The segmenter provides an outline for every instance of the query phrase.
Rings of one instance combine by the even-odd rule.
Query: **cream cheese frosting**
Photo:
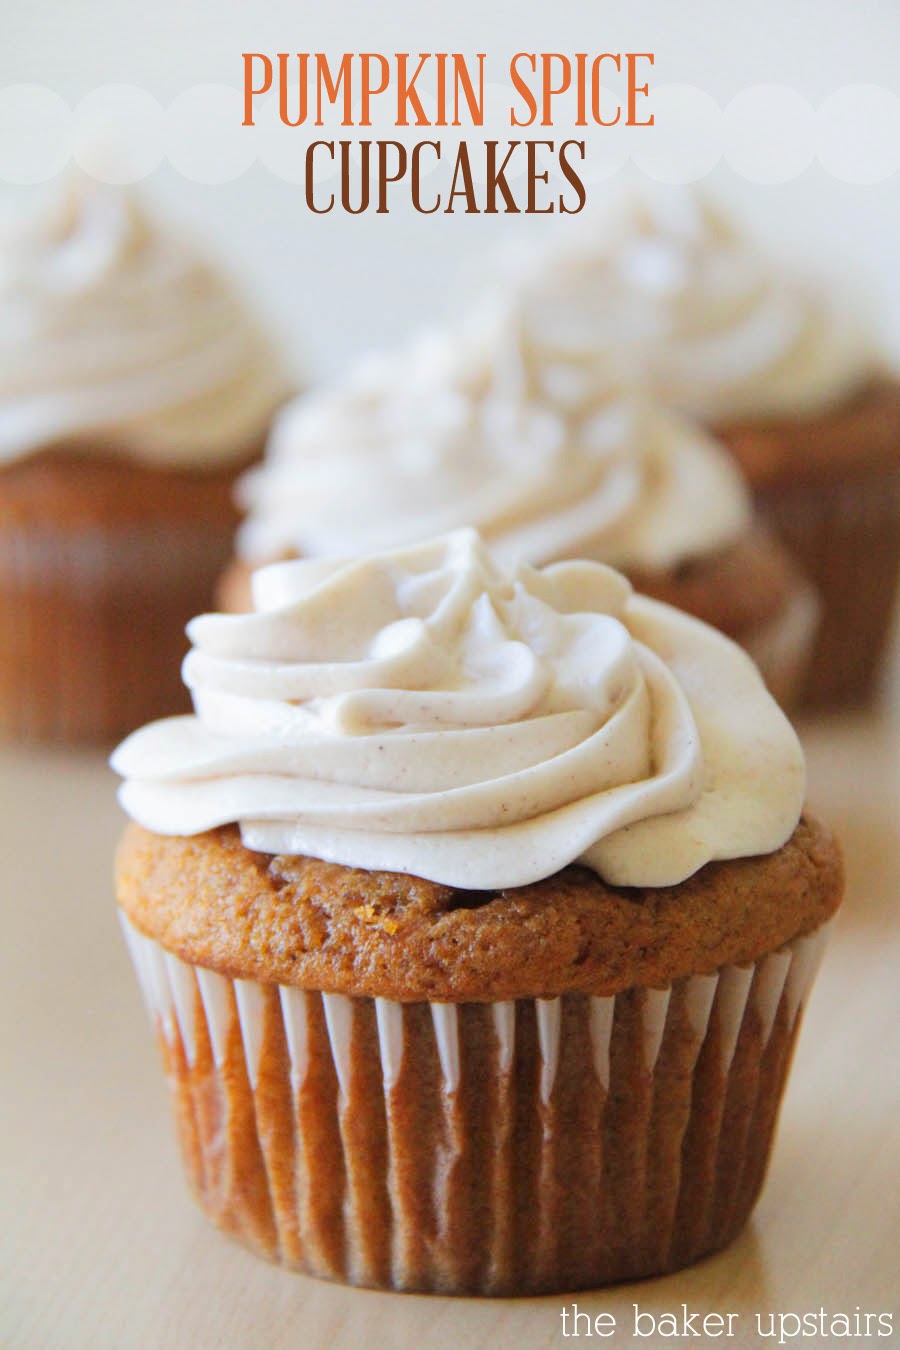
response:
[[[253,565],[286,556],[339,556],[400,546],[468,525],[477,527],[499,559],[523,558],[536,565],[571,557],[592,557],[616,566],[666,569],[686,559],[712,553],[734,542],[751,523],[748,495],[739,474],[724,451],[697,427],[610,381],[577,413],[546,397],[533,397],[521,370],[503,343],[482,333],[480,342],[460,333],[430,334],[399,354],[364,361],[339,387],[297,399],[276,420],[264,463],[241,481],[240,496],[248,515],[238,537],[238,553]]]
[[[257,323],[227,280],[174,232],[151,220],[133,193],[83,181],[69,183],[36,220],[19,220],[0,231],[0,465],[50,446],[86,438],[102,447],[166,466],[202,466],[240,457],[264,436],[272,414],[289,392],[289,379]]]
[[[319,559],[276,564],[254,575],[256,613],[207,616],[192,621],[184,675],[194,699],[195,715],[158,721],[128,737],[111,759],[123,779],[119,800],[133,819],[156,833],[188,835],[237,821],[246,847],[267,853],[304,854],[354,867],[408,873],[464,889],[497,889],[533,883],[578,860],[617,886],[675,885],[709,861],[769,853],[784,844],[798,823],[804,795],[804,761],[798,741],[748,656],[718,632],[670,607],[634,594],[626,578],[599,563],[500,566],[475,531],[464,530],[410,548],[348,562]]]
[[[505,313],[508,340],[521,348],[521,359],[537,384],[562,377],[584,394],[608,377],[610,364],[645,383],[662,401],[706,422],[724,424],[733,420],[811,414],[839,403],[873,373],[878,361],[849,312],[835,297],[769,258],[695,190],[623,191],[591,220],[578,223],[566,240],[516,256],[485,307],[488,326],[496,324],[495,307]]]

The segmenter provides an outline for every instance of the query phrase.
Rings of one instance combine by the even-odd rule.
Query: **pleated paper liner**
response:
[[[186,1169],[200,1204],[216,1224],[272,1260],[310,1274],[372,1287],[463,1294],[520,1294],[571,1290],[678,1269],[730,1241],[745,1223],[762,1185],[800,1016],[822,954],[827,925],[752,964],[679,980],[665,990],[637,988],[606,998],[580,995],[479,1004],[400,1003],[235,980],[183,963],[123,918],[123,927],[159,1041],[172,1094]]]
[[[180,665],[188,646],[183,629],[190,618],[210,605],[216,576],[230,548],[229,522],[207,527],[158,520],[116,528],[60,526],[52,522],[3,523],[0,541],[0,735],[20,740],[109,742],[155,717],[190,710],[190,699],[180,679]]]
[[[816,708],[864,702],[875,692],[887,645],[900,575],[900,471],[880,467],[855,475],[851,480],[820,485],[805,483],[760,495],[758,503],[763,518],[782,539],[820,594],[822,615],[800,697],[803,707]]]

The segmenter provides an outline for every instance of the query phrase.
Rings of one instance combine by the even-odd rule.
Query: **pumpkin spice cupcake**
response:
[[[133,194],[84,182],[71,183],[38,220],[19,221],[0,238],[0,735],[51,740],[109,740],[147,718],[185,706],[176,672],[187,618],[209,604],[215,579],[228,554],[236,517],[231,497],[234,478],[260,455],[274,410],[288,394],[288,379],[268,342],[228,282],[179,236],[148,217]]]
[[[752,653],[779,701],[788,702],[803,673],[817,616],[816,599],[783,549],[754,520],[749,494],[727,454],[699,428],[608,377],[575,404],[531,387],[504,332],[430,334],[396,355],[364,361],[336,388],[300,398],[278,415],[263,463],[240,481],[238,497],[248,513],[236,540],[237,562],[225,576],[219,599],[231,611],[248,607],[251,569],[285,556],[335,557],[393,547],[470,524],[479,529],[498,559],[542,564],[572,558],[591,558],[620,568],[643,592],[674,604],[719,627]]]
[[[676,1269],[729,1242],[744,1224],[761,1186],[800,1015],[842,887],[840,858],[830,833],[802,814],[805,774],[799,743],[745,653],[712,628],[634,592],[625,578],[597,563],[501,567],[472,531],[353,563],[294,561],[255,574],[256,613],[196,619],[185,669],[197,715],[160,722],[132,735],[113,756],[131,823],[118,853],[117,892],[123,924],[160,1041],[188,1174],[201,1205],[218,1225],[269,1258],[308,1273],[387,1289],[514,1295],[579,1288]]]
[[[826,705],[866,698],[874,688],[890,626],[900,568],[900,385],[848,309],[820,286],[770,259],[698,193],[647,191],[615,198],[606,212],[575,228],[567,242],[517,263],[498,303],[508,309],[532,371],[565,369],[587,383],[612,362],[626,367],[666,403],[703,422],[732,451],[752,487],[762,520],[778,534],[819,592],[824,611],[803,693],[806,704]]]

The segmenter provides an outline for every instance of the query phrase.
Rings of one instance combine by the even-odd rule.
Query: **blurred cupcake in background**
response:
[[[731,449],[751,483],[763,519],[779,534],[822,595],[823,616],[804,692],[807,703],[823,704],[859,699],[871,693],[888,631],[900,563],[900,386],[847,306],[834,295],[771,259],[698,194],[648,190],[616,197],[605,212],[577,226],[566,240],[516,261],[498,287],[497,303],[515,314],[525,360],[533,373],[587,385],[613,361],[647,384],[662,401],[702,421]]]
[[[248,514],[237,536],[238,560],[225,576],[221,601],[230,610],[249,608],[249,573],[262,564],[289,557],[339,557],[396,547],[466,525],[475,525],[500,561],[525,560],[537,566],[581,556],[620,568],[644,592],[685,609],[737,639],[757,660],[777,697],[787,701],[802,672],[816,617],[815,598],[779,545],[755,524],[748,491],[728,454],[697,426],[622,385],[609,373],[581,400],[553,398],[532,386],[503,323],[423,337],[407,351],[361,362],[339,386],[294,401],[277,418],[264,463],[242,479],[238,495]]]
[[[104,741],[149,717],[184,707],[178,671],[187,618],[210,602],[215,579],[228,555],[236,517],[231,495],[235,477],[260,455],[273,414],[291,390],[287,373],[263,330],[223,274],[178,233],[150,217],[135,194],[81,180],[69,183],[36,218],[19,219],[0,233],[0,716],[0,733],[19,738]]]

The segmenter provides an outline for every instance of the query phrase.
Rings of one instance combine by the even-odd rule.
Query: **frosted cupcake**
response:
[[[38,219],[20,221],[0,234],[0,649],[0,732],[15,737],[76,740],[113,738],[146,718],[184,706],[176,674],[185,622],[209,603],[215,578],[228,555],[236,517],[231,497],[234,478],[260,455],[274,410],[289,392],[286,374],[265,336],[225,278],[177,234],[150,219],[134,195],[84,182],[69,186]]]
[[[276,421],[263,465],[241,481],[240,498],[248,513],[236,541],[240,565],[230,573],[222,593],[226,606],[237,610],[247,603],[249,569],[286,556],[331,557],[392,547],[467,525],[478,527],[498,558],[538,564],[579,557],[601,560],[626,572],[640,589],[689,611],[727,632],[755,656],[779,699],[788,699],[802,672],[816,617],[815,599],[780,547],[755,525],[748,493],[729,456],[696,426],[622,387],[608,375],[576,403],[531,387],[518,348],[501,333],[479,329],[476,334],[434,334],[397,355],[365,361],[335,389],[296,400]]]
[[[647,193],[620,197],[606,212],[567,242],[522,263],[501,302],[535,379],[561,368],[587,387],[615,361],[643,379],[663,401],[706,423],[733,451],[753,487],[761,515],[783,539],[823,597],[824,611],[805,691],[807,702],[826,703],[862,697],[872,690],[888,630],[900,560],[900,382],[887,371],[874,346],[838,299],[771,260],[698,195]]]
[[[218,1225],[272,1259],[312,1274],[394,1289],[493,1294],[549,1292],[673,1270],[726,1243],[741,1229],[761,1187],[799,1019],[842,886],[839,855],[829,833],[802,814],[805,772],[799,743],[745,653],[713,629],[633,591],[624,577],[597,563],[500,567],[471,531],[352,563],[300,561],[265,569],[254,576],[257,613],[196,619],[185,669],[197,715],[160,722],[134,734],[113,756],[131,823],[118,853],[117,890],[124,926],[162,1048],[188,1173],[201,1204]]]

